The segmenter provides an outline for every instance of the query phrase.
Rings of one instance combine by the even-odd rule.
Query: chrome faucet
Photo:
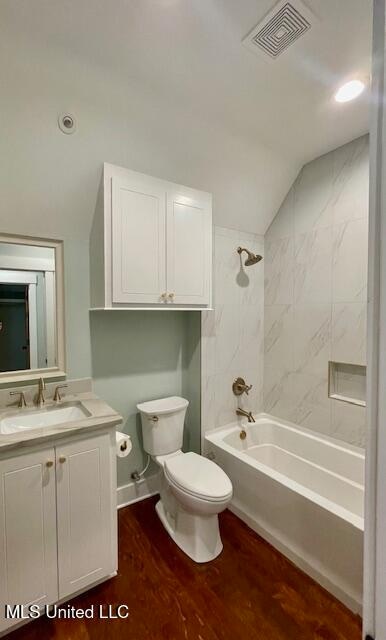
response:
[[[255,421],[254,416],[253,416],[251,411],[246,411],[240,408],[237,408],[236,413],[238,416],[242,416],[247,417],[248,421],[248,423],[254,423]]]
[[[45,382],[43,378],[40,378],[38,382],[38,394],[36,400],[36,404],[39,408],[40,407],[44,404],[45,404],[45,398],[44,394],[45,388]]]

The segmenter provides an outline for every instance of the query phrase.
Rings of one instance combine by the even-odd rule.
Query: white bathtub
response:
[[[364,455],[363,450],[309,431],[266,414],[258,414],[255,423],[245,425],[246,439],[240,439],[240,426],[235,424],[206,433],[205,449],[226,472],[233,482],[234,494],[230,509],[256,531],[353,610],[360,612],[362,599],[362,583],[364,484]]]

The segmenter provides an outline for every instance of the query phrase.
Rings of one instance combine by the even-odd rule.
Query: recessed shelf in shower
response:
[[[329,361],[329,386],[328,393],[329,397],[338,400],[361,406],[366,406],[366,366],[357,364]]]

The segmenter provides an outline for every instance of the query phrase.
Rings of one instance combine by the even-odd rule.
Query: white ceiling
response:
[[[307,7],[315,14],[315,20],[311,30],[274,62],[256,56],[241,45],[241,40],[274,5],[273,0],[112,0],[1,0],[1,23],[8,33],[24,30],[27,37],[55,48],[60,48],[95,64],[112,69],[128,79],[138,81],[154,90],[171,95],[176,102],[188,105],[207,121],[221,122],[231,131],[262,142],[291,155],[296,163],[307,161],[368,131],[368,94],[349,104],[337,105],[332,98],[335,90],[345,80],[355,76],[369,79],[371,43],[371,0],[306,0]]]
[[[25,234],[32,225],[34,235],[88,236],[103,161],[107,161],[214,193],[214,224],[264,235],[302,164],[359,136],[368,131],[369,91],[353,102],[339,105],[332,99],[337,86],[351,77],[370,78],[371,0],[303,0],[315,15],[313,27],[274,62],[252,54],[240,42],[273,5],[274,0],[0,0],[0,82],[2,89],[0,128],[0,189],[3,204],[2,219],[4,227],[8,203],[17,216],[9,216],[6,232]],[[57,116],[67,110],[75,115],[79,125],[75,136],[64,136],[57,127]]]

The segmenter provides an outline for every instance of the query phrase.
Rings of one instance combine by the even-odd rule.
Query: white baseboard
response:
[[[159,493],[159,478],[157,473],[144,478],[137,482],[131,482],[126,485],[121,486],[117,488],[117,509],[119,509]]]

